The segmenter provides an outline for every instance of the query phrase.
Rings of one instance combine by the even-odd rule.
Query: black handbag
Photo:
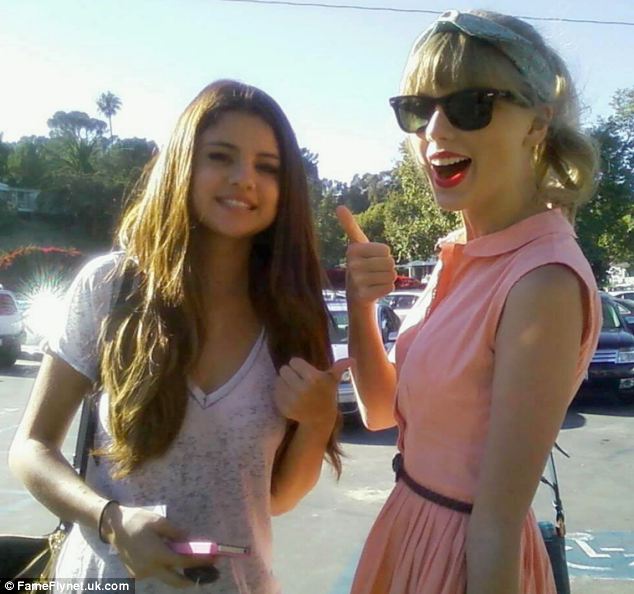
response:
[[[551,451],[547,466],[550,476],[550,480],[542,476],[541,481],[552,489],[554,494],[553,504],[556,512],[555,524],[546,520],[538,523],[548,554],[552,568],[558,594],[570,594],[570,584],[566,557],[565,540],[565,518],[559,488],[553,453]],[[569,456],[556,443],[555,447],[565,455]]]
[[[61,520],[53,532],[40,536],[32,536],[4,534],[0,535],[0,579],[12,580],[19,579],[28,581],[45,580],[53,577],[56,561],[64,541],[73,524]],[[80,423],[74,456],[73,465],[80,477],[85,479],[87,465],[94,439],[96,423],[96,400],[94,394],[84,400],[81,412]],[[134,270],[127,265],[123,272],[122,282],[113,310],[121,310],[131,293],[135,275]]]

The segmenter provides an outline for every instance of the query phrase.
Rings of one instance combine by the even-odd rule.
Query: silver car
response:
[[[345,299],[326,300],[330,321],[330,336],[334,360],[348,358],[348,313]],[[387,353],[392,349],[396,340],[401,321],[391,307],[381,303],[375,305],[376,321]],[[359,409],[354,389],[352,384],[350,372],[345,371],[338,389],[338,399],[339,407],[344,416],[358,418]]]
[[[22,345],[26,337],[22,315],[18,308],[14,294],[10,291],[6,290],[0,284],[0,367],[9,367],[13,365],[20,355]]]

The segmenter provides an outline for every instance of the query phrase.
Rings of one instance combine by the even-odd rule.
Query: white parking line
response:
[[[15,414],[13,413],[18,412],[21,410],[18,408],[5,408],[1,410],[0,411],[0,416],[7,414]]]
[[[569,562],[566,564],[571,568],[584,570],[604,572],[609,572],[613,568],[607,567],[588,566]]]
[[[610,558],[609,554],[598,553],[592,549],[592,547],[582,540],[575,540],[578,546],[585,552],[588,557],[593,558]]]
[[[600,550],[606,552],[624,552],[625,550],[624,548],[616,547],[601,547]]]

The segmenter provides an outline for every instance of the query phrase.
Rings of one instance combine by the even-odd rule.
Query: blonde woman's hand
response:
[[[104,538],[115,547],[123,564],[131,577],[139,580],[150,577],[157,578],[171,587],[180,588],[191,587],[194,582],[182,575],[182,570],[189,567],[199,567],[213,564],[214,556],[189,556],[176,553],[169,548],[167,541],[177,542],[189,540],[187,533],[176,527],[165,518],[155,513],[140,508],[117,505],[110,505],[104,514],[103,531]]]
[[[290,420],[295,421],[302,425],[330,432],[334,426],[337,416],[337,387],[345,370],[351,365],[353,359],[347,358],[336,361],[328,371],[320,371],[301,358],[292,358],[287,365],[281,367],[278,376],[274,394],[275,402],[281,414]]]
[[[388,245],[370,242],[356,221],[349,209],[344,206],[339,206],[336,210],[337,217],[349,241],[346,256],[346,287],[348,303],[370,304],[394,290],[396,275],[395,263]]]

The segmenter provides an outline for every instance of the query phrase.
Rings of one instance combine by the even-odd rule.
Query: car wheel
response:
[[[14,365],[18,358],[19,354],[19,348],[8,348],[6,349],[0,350],[0,368],[8,368]]]

